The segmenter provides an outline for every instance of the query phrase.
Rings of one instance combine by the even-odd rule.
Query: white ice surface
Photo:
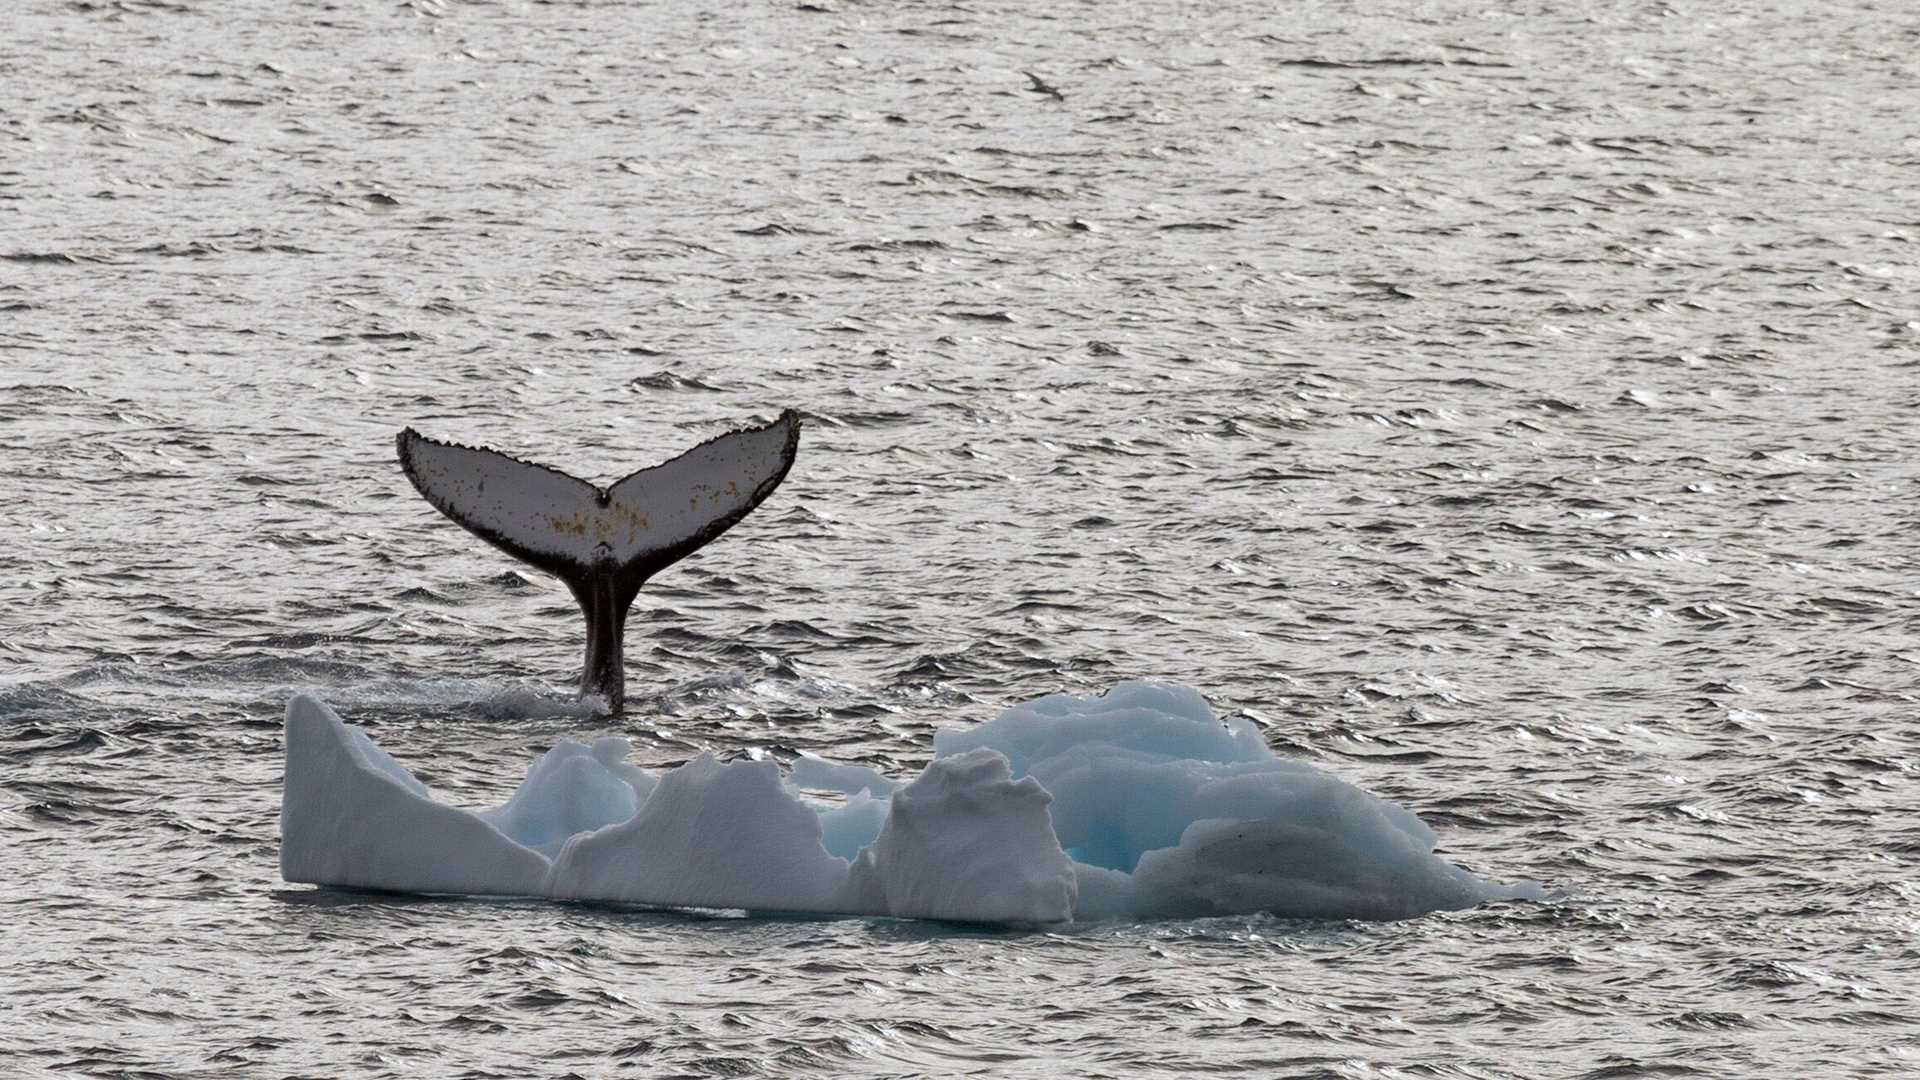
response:
[[[1193,690],[1161,683],[1126,681],[1098,697],[1050,696],[1026,703],[973,730],[938,732],[935,757],[917,779],[902,784],[865,767],[802,757],[786,777],[773,761],[720,762],[706,755],[657,777],[626,762],[625,739],[560,744],[532,764],[520,790],[501,807],[471,812],[435,803],[419,781],[323,703],[302,694],[289,702],[281,872],[288,881],[417,892],[547,896],[668,906],[896,916],[1043,924],[1072,920],[1268,912],[1297,917],[1391,919],[1497,899],[1540,896],[1536,886],[1488,883],[1432,854],[1434,834],[1413,815],[1305,764],[1274,757],[1251,724],[1220,721]]]
[[[344,724],[326,705],[301,694],[290,701],[286,721],[286,764],[281,821],[281,873],[289,881],[426,893],[539,894],[549,866],[542,855],[511,840],[478,815],[434,802],[423,785],[361,732]]]
[[[854,859],[848,881],[848,906],[858,910],[956,920],[1051,923],[1071,920],[1077,885],[1071,864],[1054,836],[1047,808],[1052,798],[1034,779],[1013,780],[1005,757],[984,749],[934,760],[917,779],[894,793],[879,836]]]
[[[546,892],[557,897],[630,901],[665,906],[820,912],[845,911],[837,899],[847,880],[847,861],[824,850],[819,818],[783,786],[777,764],[770,760],[722,762],[705,755],[665,774],[646,803],[629,821],[572,838],[557,858]]]

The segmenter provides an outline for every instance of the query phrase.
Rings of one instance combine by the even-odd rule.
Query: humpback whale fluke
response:
[[[770,424],[733,431],[707,441],[666,462],[640,470],[604,489],[547,466],[523,461],[497,451],[437,441],[408,428],[397,436],[399,463],[419,493],[448,518],[507,553],[563,580],[582,608],[588,631],[581,694],[601,694],[615,713],[624,703],[623,633],[627,611],[642,585],[653,575],[719,536],[765,500],[783,480],[797,452],[800,416],[789,409]]]

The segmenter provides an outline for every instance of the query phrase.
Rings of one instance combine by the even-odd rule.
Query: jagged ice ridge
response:
[[[1542,896],[1537,885],[1489,883],[1433,854],[1434,833],[1414,815],[1304,763],[1276,757],[1249,722],[1216,718],[1198,692],[1166,683],[1131,680],[1093,698],[1056,694],[1021,704],[973,730],[940,730],[933,758],[919,776],[902,784],[869,768],[802,756],[785,775],[771,759],[722,762],[706,754],[658,776],[628,763],[626,739],[560,743],[532,763],[524,784],[501,806],[472,812],[435,802],[427,788],[369,738],[311,695],[288,703],[280,871],[291,882],[421,893],[532,896],[686,907],[1045,924],[1108,918],[1183,917],[1265,912],[1287,917],[1394,919],[1497,900]]]

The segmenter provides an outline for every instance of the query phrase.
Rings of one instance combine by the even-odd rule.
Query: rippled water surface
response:
[[[1339,1077],[1906,1077],[1920,1070],[1920,506],[1912,457],[1920,437],[1920,18],[1900,4],[1424,3],[284,3],[24,0],[0,37],[0,1047],[6,1076],[1249,1075]],[[292,689],[314,688],[455,802],[502,798],[534,750],[615,727],[646,763],[807,749],[912,773],[938,725],[978,723],[1013,701],[1133,676],[1177,678],[1263,726],[1272,744],[1421,812],[1452,859],[1492,877],[1543,881],[1558,898],[1377,925],[1230,919],[998,932],[900,921],[713,918],[561,904],[416,900],[283,886],[276,870],[281,711]],[[507,449],[603,481],[787,405],[808,417],[798,465],[764,508],[642,593],[628,638],[633,714],[616,723],[569,711],[582,640],[571,598],[436,516],[397,471],[391,437],[401,426]]]

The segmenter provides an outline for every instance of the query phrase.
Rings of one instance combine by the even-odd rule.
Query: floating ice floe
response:
[[[900,783],[868,768],[802,756],[785,775],[773,760],[721,762],[707,754],[658,776],[626,762],[626,739],[560,743],[534,762],[521,788],[500,807],[471,812],[438,803],[419,780],[323,702],[301,694],[288,704],[280,871],[287,881],[419,893],[553,897],[661,906],[1047,924],[1087,919],[1197,916],[1265,912],[1287,917],[1397,919],[1499,899],[1538,898],[1537,886],[1489,883],[1433,854],[1434,833],[1413,815],[1306,764],[1275,757],[1250,723],[1217,719],[1197,692],[1161,682],[1122,682],[1097,698],[1055,694],[1023,704],[972,730],[938,732],[933,760],[910,782]]]

